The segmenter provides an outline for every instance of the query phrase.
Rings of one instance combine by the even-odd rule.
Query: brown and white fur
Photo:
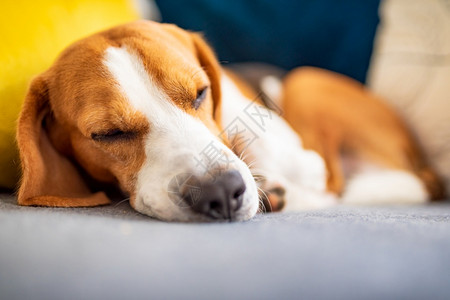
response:
[[[18,204],[24,205],[71,207],[106,205],[111,201],[97,185],[103,183],[117,186],[129,197],[131,206],[139,212],[162,220],[181,221],[248,220],[258,212],[260,196],[265,193],[273,210],[293,210],[326,207],[341,201],[345,203],[419,203],[442,196],[440,182],[428,166],[406,128],[396,115],[371,94],[347,79],[315,69],[303,69],[292,72],[284,82],[281,106],[285,119],[249,98],[242,84],[222,69],[212,51],[199,35],[185,31],[175,26],[147,21],[140,21],[113,28],[74,43],[63,52],[51,68],[33,80],[18,121],[17,140],[21,159],[23,175],[18,194]],[[192,197],[192,186],[199,188],[201,202]],[[181,184],[173,192],[171,184],[182,176]],[[215,151],[215,159],[208,155],[206,149]]]

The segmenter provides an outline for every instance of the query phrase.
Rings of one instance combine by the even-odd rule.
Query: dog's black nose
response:
[[[191,206],[194,211],[208,216],[215,219],[224,219],[233,220],[237,212],[242,205],[243,197],[246,187],[243,179],[238,171],[228,171],[215,174],[214,179],[204,182],[200,182],[200,187],[191,187],[185,190],[183,194],[183,199]]]

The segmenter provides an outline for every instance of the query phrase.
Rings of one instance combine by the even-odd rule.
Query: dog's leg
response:
[[[306,148],[317,150],[325,160],[330,173],[329,188],[338,192],[341,188],[344,202],[353,203],[412,203],[425,202],[428,198],[439,199],[444,197],[445,191],[441,182],[427,162],[420,148],[399,116],[379,99],[368,91],[360,84],[340,75],[313,68],[300,68],[293,71],[285,78],[283,88],[283,108],[286,112],[285,118],[302,137]],[[351,168],[346,161],[346,157],[351,158]]]
[[[422,181],[412,173],[407,171],[382,168],[373,165],[357,172],[349,179],[342,195],[342,202],[346,204],[357,205],[373,205],[396,204],[423,204],[430,198]]]
[[[230,142],[233,150],[247,163],[258,182],[263,194],[266,193],[273,211],[284,205],[287,209],[301,209],[321,207],[329,205],[335,202],[326,191],[327,174],[324,161],[315,151],[305,150],[299,137],[280,116],[260,105],[255,101],[251,101],[243,96],[238,89],[228,77],[224,76],[222,80],[222,120],[223,128],[222,137]]]

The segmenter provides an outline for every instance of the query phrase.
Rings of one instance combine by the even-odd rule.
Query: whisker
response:
[[[266,213],[265,208],[264,201],[263,203],[262,199],[259,199],[258,201],[259,205],[258,208],[257,213]]]
[[[258,178],[262,178],[266,177],[261,174],[255,174],[257,173],[253,174],[252,172],[252,176]]]
[[[239,158],[239,159],[243,160],[244,153],[245,153],[247,149],[245,149],[240,153]]]
[[[231,146],[230,151],[231,149],[234,153],[234,150],[237,145],[238,144],[235,144]],[[231,140],[230,142],[232,142]]]
[[[252,153],[247,153],[240,159],[245,162],[246,162],[246,160],[251,154]]]
[[[255,159],[246,165],[248,166],[248,167],[250,170],[257,161],[257,159]]]
[[[254,179],[255,183],[260,184],[260,183],[265,181],[265,178],[263,177],[254,177]]]
[[[268,204],[270,208],[270,211],[272,211],[272,209],[271,204],[267,195],[265,191],[264,193],[264,190],[260,189],[262,188],[257,187],[259,191],[260,191],[267,201]],[[262,198],[260,198],[260,202],[261,200],[265,211],[263,212],[267,212],[265,208],[264,202]]]
[[[251,174],[254,176],[267,177],[267,172],[264,170],[257,168],[250,168]]]
[[[126,198],[122,200],[115,204],[114,207],[116,207],[121,204],[125,202],[130,200],[130,198]]]

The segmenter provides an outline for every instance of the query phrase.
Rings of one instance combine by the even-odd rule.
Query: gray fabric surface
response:
[[[179,224],[159,222],[134,212],[126,202],[113,206],[87,209],[61,209],[16,207],[14,197],[0,194],[0,299],[257,299],[450,299],[450,207],[448,203],[423,206],[381,207],[339,207],[318,211],[259,215],[249,222],[214,224]]]

